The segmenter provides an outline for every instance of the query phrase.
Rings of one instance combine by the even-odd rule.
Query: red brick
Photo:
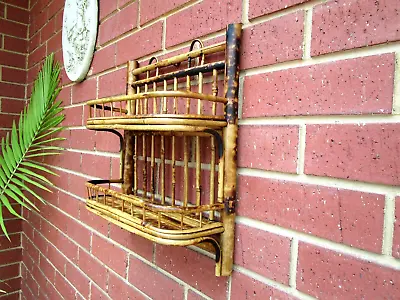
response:
[[[246,77],[244,83],[243,118],[266,116],[307,115],[358,114],[381,113],[388,114],[392,112],[394,58],[392,54],[383,55],[361,58],[286,70]]]
[[[21,54],[13,53],[0,50],[0,64],[5,66],[9,66],[18,68],[25,69],[26,65],[25,63],[26,59],[26,56]],[[1,18],[0,21],[1,23]]]
[[[71,148],[76,149],[90,150],[94,150],[95,144],[95,136],[97,132],[91,130],[83,129],[75,129],[70,131],[70,137],[71,141],[70,142]]]
[[[276,180],[244,176],[239,176],[238,185],[238,213],[243,216],[310,234],[359,248],[379,253],[382,246],[382,234],[384,214],[384,195],[370,194],[348,190]]]
[[[47,51],[48,53],[55,52],[61,49],[62,47],[62,32],[60,31],[53,36],[47,41]]]
[[[83,295],[85,299],[88,299],[89,292],[90,288],[89,284],[90,282],[89,278],[83,273],[74,265],[67,263],[66,268],[66,277],[71,284]]]
[[[12,219],[14,220],[9,220],[5,222],[6,224],[7,230],[9,234],[16,233],[22,231],[22,221],[19,219]]]
[[[49,281],[53,284],[54,284],[55,277],[55,273],[56,273],[55,269],[48,259],[41,255],[40,258],[40,264],[39,266],[44,275],[47,279]]]
[[[109,271],[107,269],[91,256],[81,249],[79,251],[79,261],[78,265],[79,267],[82,271],[84,273],[96,283],[100,288],[105,289],[106,287],[107,279]]]
[[[232,300],[251,299],[263,299],[286,300],[293,300],[298,299],[263,283],[238,272],[234,272],[232,275],[231,298]]]
[[[228,23],[240,22],[241,18],[242,1],[236,0],[227,1],[223,3],[211,0],[204,0],[204,1],[171,16],[167,18],[166,27],[166,47],[170,47],[182,43],[186,41],[206,35],[225,28]]]
[[[215,261],[192,250],[182,247],[173,247],[156,245],[156,261],[157,265],[196,288],[200,291],[214,299],[225,299],[226,297],[227,282],[226,277],[215,277]]]
[[[250,0],[249,7],[249,19],[251,19],[264,15],[270,14],[270,13],[285,9],[294,5],[306,2],[306,0],[286,0],[282,1],[264,0]]]
[[[14,113],[18,114],[22,112],[23,108],[25,107],[26,101],[3,98],[1,101],[2,112],[3,111],[9,113]]]
[[[109,237],[114,241],[120,244],[125,247],[131,251],[136,253],[150,261],[152,260],[153,252],[153,243],[148,240],[119,227],[113,224],[110,224]]]
[[[62,123],[62,126],[82,126],[83,124],[83,106],[76,106],[74,107],[64,108],[65,119]]]
[[[108,293],[112,300],[113,299],[147,299],[139,292],[123,281],[121,277],[118,277],[112,273],[110,273],[109,278],[108,289]]]
[[[305,173],[314,175],[334,177],[369,182],[397,185],[400,183],[400,168],[397,163],[397,158],[399,155],[400,135],[400,124],[361,124],[357,125],[349,124],[340,125],[311,125],[307,126],[307,134],[305,164]]]
[[[120,150],[120,143],[119,139],[120,138],[115,135],[105,132],[97,131],[94,138],[95,140],[95,147],[97,151],[112,152],[119,152]]]
[[[131,283],[149,296],[154,299],[163,298],[167,295],[172,299],[184,299],[184,294],[183,287],[176,282],[159,272],[155,269],[134,257],[130,255],[129,260],[129,271],[128,278],[130,283]]]
[[[7,4],[11,4],[17,6],[28,9],[29,7],[29,1],[23,0],[7,0]]]
[[[42,60],[46,55],[46,44],[43,44],[43,45],[36,49],[28,55],[28,68],[30,68],[38,63],[40,63]]]
[[[25,24],[29,24],[29,11],[17,7],[11,6],[7,6],[7,19],[10,20]]]
[[[7,261],[8,265],[9,264],[16,262],[20,262],[22,258],[22,249],[20,248],[13,248],[15,249],[11,249],[0,252],[0,261],[3,262]]]
[[[95,99],[96,98],[97,88],[97,81],[95,77],[94,79],[92,79],[84,80],[83,82],[76,84],[72,86],[72,104],[75,104],[83,102],[91,99]]]
[[[400,272],[393,269],[382,267],[366,261],[358,260],[352,257],[314,246],[302,243],[300,243],[299,250],[297,272],[297,289],[310,295],[322,299],[329,299],[333,298],[340,299],[383,299],[389,295],[391,299],[398,299],[400,296]]]
[[[108,222],[103,218],[93,213],[86,209],[85,203],[81,203],[80,206],[80,212],[79,219],[84,223],[90,227],[91,227],[97,231],[105,235],[108,235]]]
[[[35,17],[36,18],[32,18],[31,26],[32,30],[30,33],[32,32],[32,33],[37,31],[41,29],[48,21],[48,11],[49,10],[45,9],[39,13],[35,13],[31,12]]]
[[[137,23],[138,9],[138,4],[139,3],[135,2],[127,6],[105,21],[99,26],[99,43],[102,44],[119,36],[137,27]]]
[[[91,291],[90,296],[91,294],[91,299],[101,300],[105,299],[110,300],[112,299],[103,291],[96,286],[97,285],[91,284]]]
[[[83,154],[82,163],[82,169],[85,170],[85,173],[91,176],[92,176],[105,179],[110,178],[110,171],[111,161],[110,157],[104,156],[91,155],[87,154]],[[103,166],[100,169],[99,166]]]
[[[5,235],[0,235],[0,250],[8,250],[6,249],[21,247],[21,235],[20,233],[14,234],[12,234],[9,226],[10,222],[11,221],[7,221],[5,222],[7,230],[9,231],[9,235],[10,239],[9,241]],[[0,261],[0,266],[3,262],[4,261]]]
[[[28,53],[27,52],[27,41],[23,39],[9,36],[4,36],[4,49],[7,50],[21,53],[22,54]],[[20,56],[20,59],[24,59],[25,57]],[[25,62],[24,65],[25,67]]]
[[[187,3],[191,1],[189,0],[175,0],[169,1],[157,0],[153,0],[153,1],[142,3],[140,13],[140,21],[141,25],[142,25],[167,13],[172,10],[176,9],[183,6]]]
[[[5,81],[16,83],[20,83],[25,84],[26,80],[26,71],[24,70],[2,67],[2,80]]]
[[[259,274],[279,282],[286,284],[288,284],[289,276],[290,240],[287,238],[275,235],[271,233],[263,231],[242,225],[238,225],[236,228],[235,238],[236,242],[235,247],[235,263]]]
[[[285,172],[296,173],[297,164],[298,126],[241,126],[239,130],[238,153],[238,163],[240,167],[244,167]]]
[[[117,273],[123,277],[125,277],[127,262],[127,255],[126,251],[102,238],[96,235],[93,235],[92,240],[92,254],[112,269]]]
[[[0,19],[0,26],[2,33],[16,37],[25,38],[27,38],[27,25],[22,24],[9,21],[5,19]]]
[[[36,34],[29,39],[28,44],[28,53],[32,52],[34,50],[39,46],[40,46],[41,42],[41,36],[40,32],[37,32]]]
[[[45,24],[41,30],[41,40],[43,41],[47,41],[56,33],[55,22],[53,18],[52,20],[51,20]]]
[[[116,45],[116,64],[118,65],[123,64],[130,60],[139,58],[145,55],[148,55],[152,53],[162,49],[162,38],[163,22],[160,21],[127,37],[122,40],[118,41]],[[141,41],[141,47],[132,47],[137,41]]]
[[[393,246],[392,255],[397,258],[400,258],[400,197],[396,197],[395,204],[395,216],[394,229]]]
[[[105,70],[112,68],[116,66],[115,59],[116,44],[112,44],[108,46],[97,51],[95,51],[94,56],[90,70],[91,74],[96,74]]]
[[[9,278],[17,277],[20,276],[20,264],[18,263],[14,263],[16,264],[12,264],[5,266],[0,266],[0,278],[2,278],[2,280]]]
[[[55,282],[55,287],[60,294],[65,298],[63,299],[75,299],[75,291],[72,285],[66,281],[66,278],[62,276],[58,273],[56,273]]]
[[[64,7],[65,1],[61,0],[54,0],[52,1],[51,1],[48,7],[48,13],[49,19],[55,15]]]
[[[58,96],[57,99],[59,102],[60,100],[62,101],[62,105],[66,106],[71,104],[71,92],[72,88],[70,87],[63,87]]]
[[[273,64],[302,58],[303,28],[303,12],[298,12],[284,16],[247,28],[243,30],[241,48],[241,60],[240,64],[242,69],[246,69],[260,66]]]
[[[200,295],[196,293],[192,290],[188,290],[188,292],[187,299],[190,300],[204,300],[207,298],[205,298]]]
[[[99,4],[99,17],[101,21],[104,17],[105,17],[110,14],[117,9],[117,1],[101,0],[100,0],[98,6]]]
[[[19,118],[18,115],[16,115],[4,114],[0,112],[0,118],[2,122],[1,127],[6,128],[11,128],[13,123],[13,121],[17,122]],[[0,91],[4,86],[7,88],[10,86],[8,85],[2,85],[0,82]]]
[[[5,15],[4,16],[5,8],[5,4],[1,3],[0,4],[0,16],[2,19]]]
[[[17,291],[21,289],[21,278],[19,277],[15,278],[6,280],[0,282],[0,290],[5,290],[10,294]],[[11,297],[9,298],[6,299],[11,299]]]
[[[64,256],[53,246],[52,245],[48,245],[48,251],[47,256],[46,256],[49,260],[60,273],[63,274],[65,273],[65,265],[67,261],[66,260]]]
[[[312,43],[311,54],[316,55],[343,50],[384,43],[391,41],[396,41],[400,39],[400,2],[395,0],[379,1],[370,0],[362,1],[351,0],[346,2],[339,1],[329,2],[316,7],[313,13]]]
[[[101,98],[116,95],[125,94],[126,86],[126,68],[119,70],[99,77],[99,86],[98,97]]]

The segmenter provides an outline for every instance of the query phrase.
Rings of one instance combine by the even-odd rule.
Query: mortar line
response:
[[[251,19],[249,23],[244,26],[244,28],[245,28],[269,21],[275,19],[294,13],[303,10],[307,10],[312,8],[315,6],[328,2],[330,0],[313,0],[309,1],[306,1],[306,2],[291,6],[287,8],[264,15]]]
[[[290,125],[313,124],[333,124],[337,125],[350,124],[361,126],[368,124],[389,123],[400,123],[400,115],[391,115],[389,114],[385,115],[326,115],[304,116],[292,116],[288,117],[282,116],[277,116],[263,117],[253,118],[239,119],[239,126],[252,125],[276,125],[274,126],[283,125]]]
[[[244,94],[244,77],[240,76],[239,79],[239,83],[238,100],[238,118],[241,119],[242,117],[243,112]]]
[[[395,55],[395,64],[394,79],[394,83],[393,102],[393,106],[392,113],[395,114],[400,114],[400,51],[397,51]]]
[[[370,252],[343,244],[324,239],[319,237],[289,229],[284,228],[245,217],[238,216],[235,221],[236,223],[248,226],[260,230],[268,232],[289,238],[296,238],[300,241],[306,243],[349,256],[353,258],[368,262],[394,270],[400,270],[400,261],[392,257],[384,256],[385,255]]]
[[[249,22],[249,9],[250,3],[249,5],[249,0],[242,0],[242,12],[241,21],[243,25],[247,25]]]
[[[164,21],[163,22],[162,35],[162,40],[161,45],[162,51],[166,50],[166,39],[167,27],[166,29],[167,25],[166,18],[160,20]]]
[[[307,59],[295,60],[287,61],[270,65],[246,69],[241,71],[242,76],[249,76],[272,72],[291,69],[296,68],[316,65],[350,59],[360,58],[369,56],[386,54],[400,51],[400,42],[390,42],[387,43],[370,46],[359,48],[351,49],[330,53],[325,54]]]
[[[294,289],[296,289],[297,268],[298,258],[298,240],[297,238],[293,238],[291,242],[290,255],[290,261],[289,280],[289,286],[293,288]]]
[[[392,256],[392,252],[394,232],[395,212],[395,196],[391,195],[385,196],[384,218],[383,234],[382,247],[382,254],[388,256]]]
[[[310,59],[311,57],[311,52],[312,32],[312,21],[313,9],[312,7],[304,11],[304,21],[303,50],[303,59]]]
[[[297,169],[297,173],[300,174],[304,174],[305,160],[306,139],[306,125],[300,125],[299,128],[299,133],[298,150]]]
[[[252,271],[240,266],[235,265],[234,270],[253,279],[265,284],[273,288],[278,290],[302,300],[307,300],[316,299],[295,289],[283,284],[262,276]]]
[[[227,289],[228,287],[227,292],[227,300],[231,300],[232,288],[232,276],[231,274],[228,278]]]

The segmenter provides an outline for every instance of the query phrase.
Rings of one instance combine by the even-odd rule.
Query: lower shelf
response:
[[[215,237],[224,231],[223,224],[217,220],[211,220],[208,216],[213,215],[217,212],[221,211],[225,208],[221,203],[197,206],[189,205],[185,206],[173,205],[141,197],[137,195],[127,195],[112,189],[111,186],[114,183],[122,183],[122,180],[94,180],[86,183],[88,194],[88,198],[86,202],[87,208],[94,213],[127,230],[154,242],[166,245],[184,246],[193,245],[205,242],[212,243],[219,257],[219,243]]]

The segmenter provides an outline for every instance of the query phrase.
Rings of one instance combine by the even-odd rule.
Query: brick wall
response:
[[[63,73],[62,79],[67,129],[63,134],[67,138],[65,155],[45,161],[62,175],[54,180],[58,187],[54,193],[46,196],[50,204],[41,207],[41,216],[33,212],[24,212],[28,222],[23,223],[22,295],[24,299],[132,299],[173,297],[179,299],[287,299],[334,298],[343,299],[400,297],[400,223],[395,221],[400,214],[400,174],[397,159],[400,153],[400,64],[400,2],[395,0],[377,1],[301,1],[230,0],[118,1],[100,0],[100,25],[95,57],[87,79],[79,84],[70,83]],[[201,37],[213,41],[223,39],[225,25],[230,22],[244,22],[241,73],[238,199],[238,210],[234,274],[228,278],[214,278],[214,264],[211,259],[190,249],[158,246],[129,233],[87,212],[84,203],[84,180],[113,177],[118,171],[117,140],[108,143],[104,133],[94,133],[84,128],[84,100],[123,93],[125,89],[125,62],[129,59],[147,60],[151,54],[166,54],[187,47],[190,39]],[[52,51],[61,60],[62,0],[31,0],[30,13],[27,85],[31,83],[44,56]]]
[[[23,108],[26,101],[26,72],[29,14],[29,8],[28,1],[15,1],[7,0],[5,1],[0,1],[0,139],[5,136],[11,127],[13,120],[17,120],[19,114]],[[0,234],[0,282],[0,288],[7,291],[6,295],[0,293],[0,298],[15,299],[19,299],[20,281],[20,268],[22,256],[21,240],[22,222],[16,219],[7,212],[4,219],[10,236],[11,242],[2,234]]]

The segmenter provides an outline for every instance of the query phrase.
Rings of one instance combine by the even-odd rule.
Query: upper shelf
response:
[[[88,101],[89,115],[87,122],[87,129],[117,129],[143,131],[174,132],[203,132],[207,133],[219,131],[227,125],[224,114],[227,99],[221,96],[223,91],[222,87],[225,79],[225,43],[204,47],[202,41],[194,40],[190,47],[190,51],[176,56],[159,61],[156,57],[151,58],[148,65],[138,68],[136,60],[128,62],[128,80],[127,95],[123,95],[92,100]],[[200,49],[193,49],[198,45]]]

